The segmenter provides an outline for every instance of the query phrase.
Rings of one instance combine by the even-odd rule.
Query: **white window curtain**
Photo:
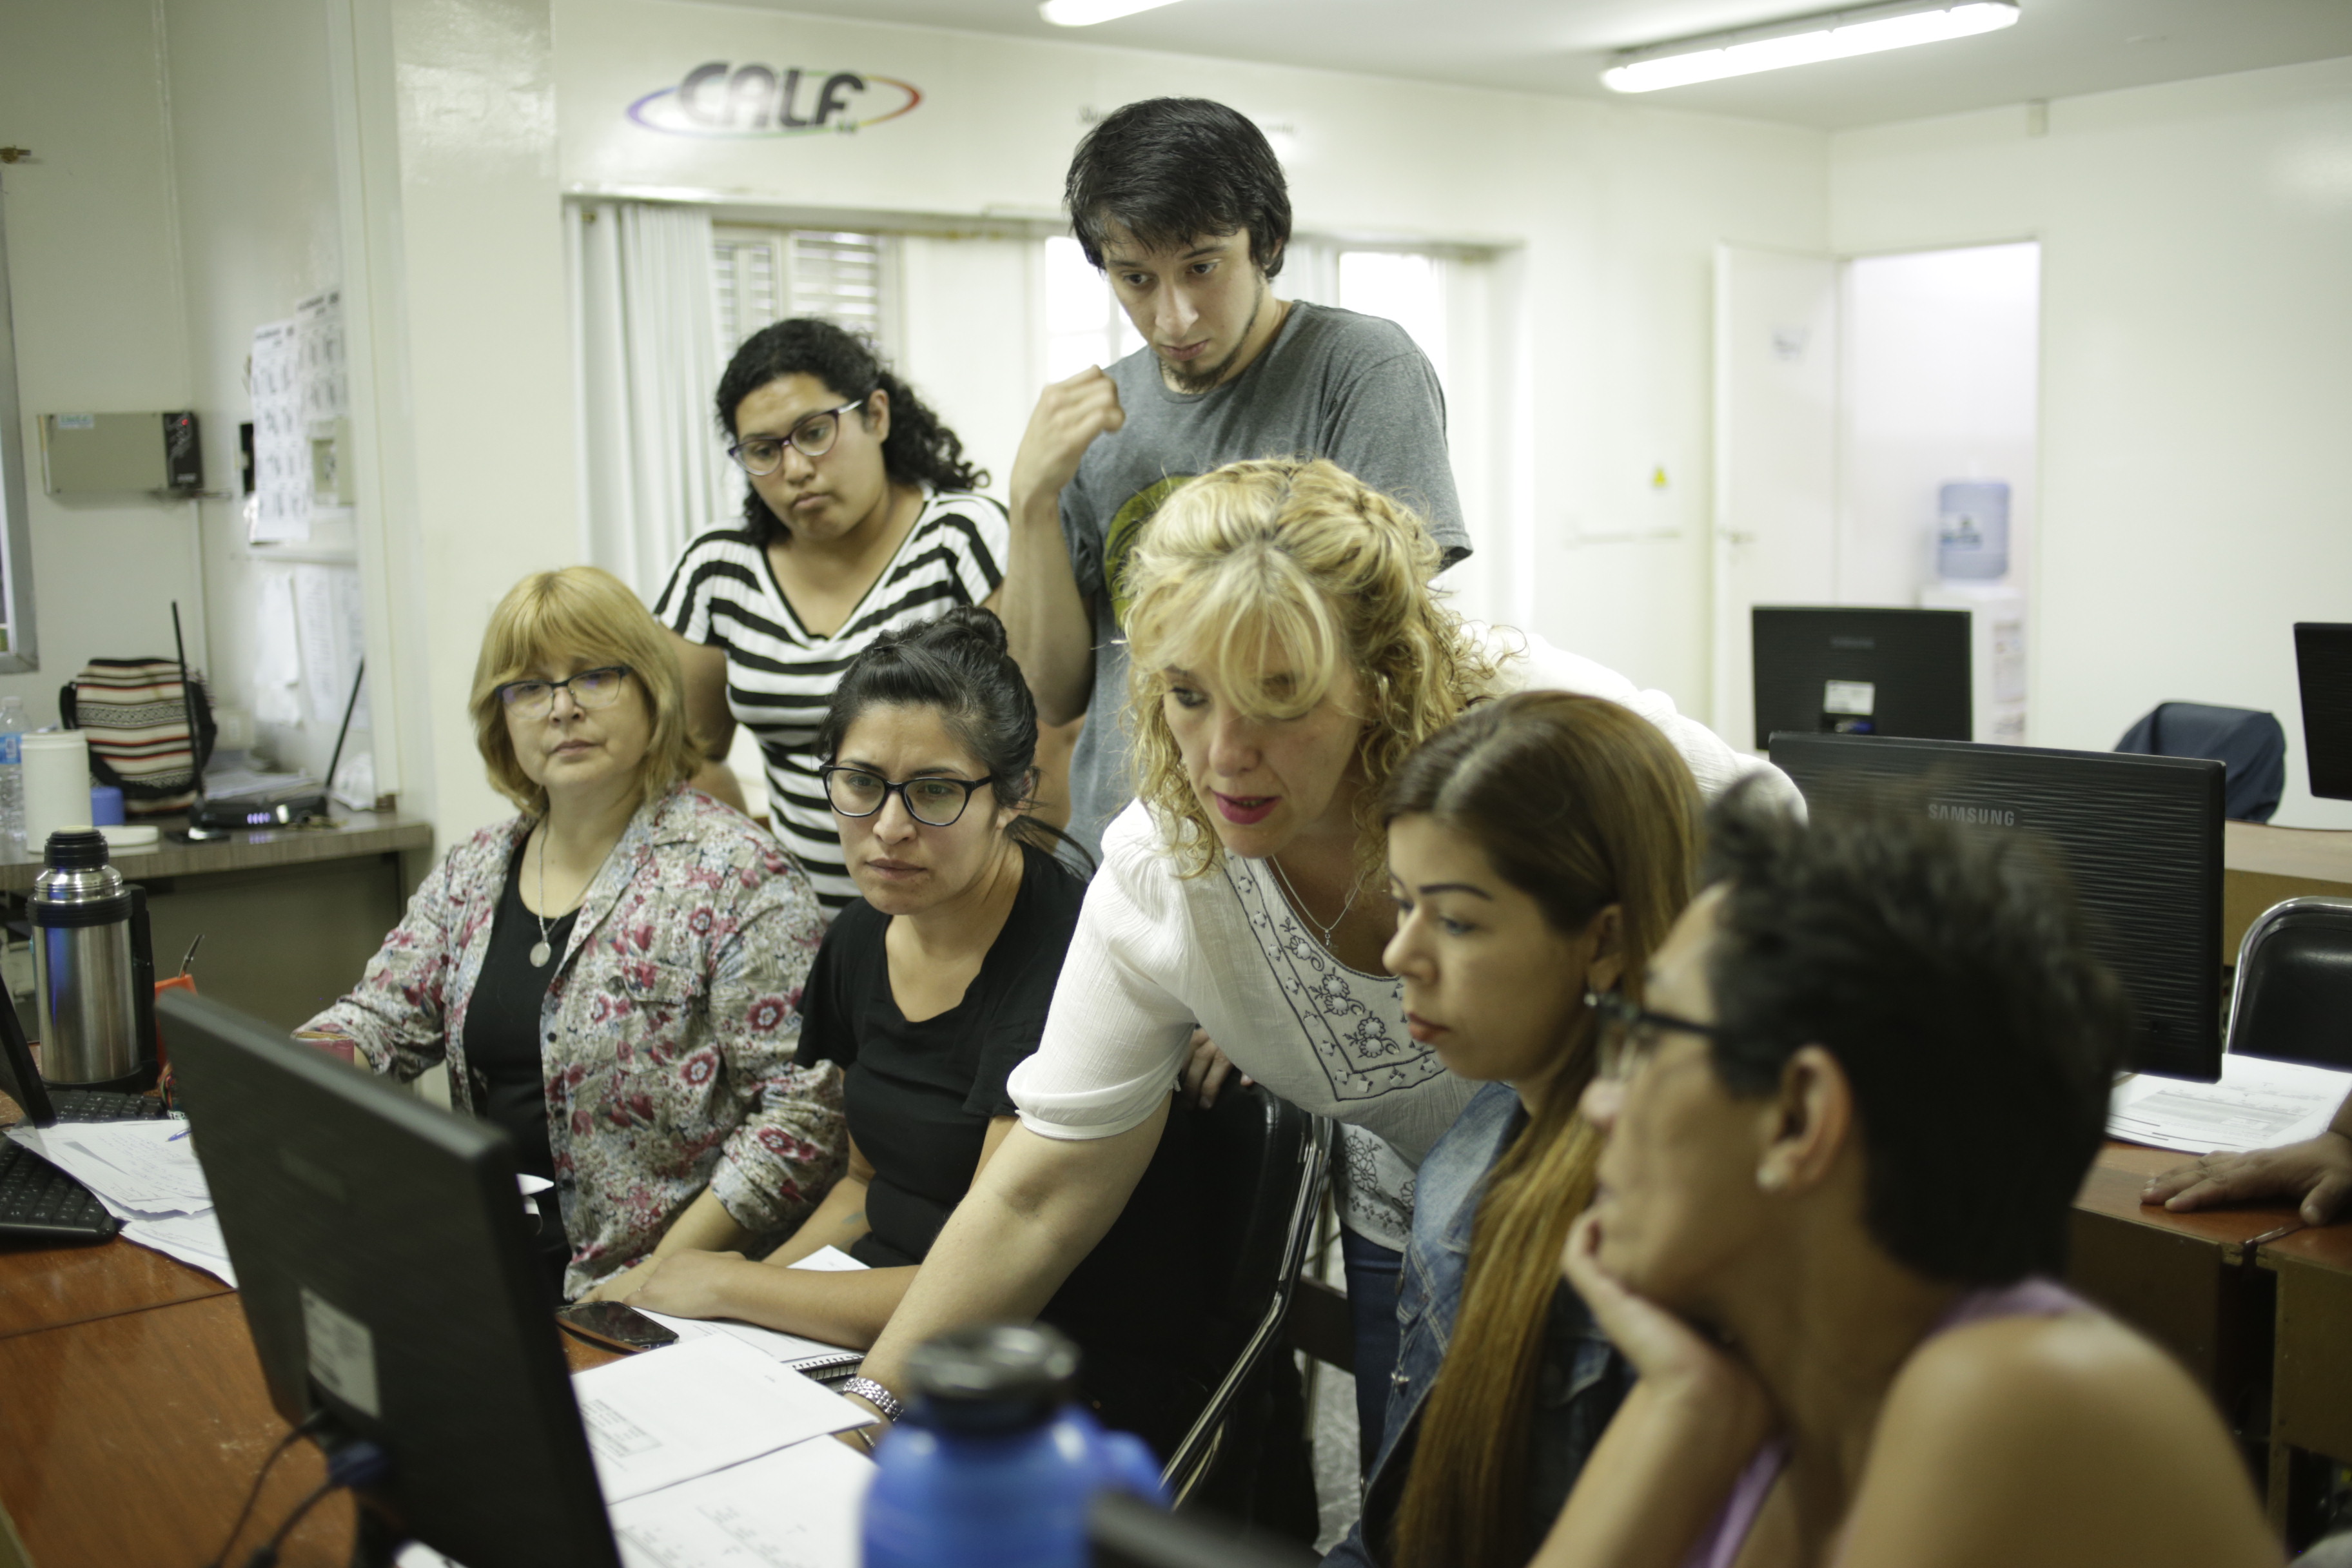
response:
[[[594,202],[571,205],[566,216],[574,325],[583,552],[588,561],[614,573],[649,602],[660,592],[687,542],[738,514],[741,491],[709,410],[721,368],[713,281],[713,228],[705,208],[635,203]]]

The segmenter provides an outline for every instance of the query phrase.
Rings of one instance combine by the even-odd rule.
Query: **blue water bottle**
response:
[[[983,1326],[952,1331],[924,1343],[908,1360],[913,1393],[907,1416],[877,1447],[876,1478],[865,1501],[862,1526],[864,1568],[1089,1568],[1087,1513],[1095,1494],[1108,1488],[1131,1491],[1165,1506],[1167,1500],[1150,1449],[1133,1435],[1108,1432],[1071,1398],[1079,1354],[1066,1337],[1045,1326]]]

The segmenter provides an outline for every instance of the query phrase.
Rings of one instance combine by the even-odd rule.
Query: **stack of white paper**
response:
[[[578,1373],[573,1384],[607,1504],[618,1503],[803,1441],[869,1423],[872,1417],[857,1406],[730,1336],[710,1335],[656,1354],[633,1356]]]
[[[23,1124],[8,1129],[7,1135],[67,1173],[93,1193],[110,1212],[124,1222],[122,1236],[213,1275],[233,1287],[236,1283],[187,1122],[176,1120],[81,1123],[61,1122],[44,1130]]]
[[[2110,1100],[2109,1136],[2121,1140],[2191,1153],[2236,1152],[2312,1138],[2325,1131],[2352,1086],[2352,1073],[2231,1053],[2224,1056],[2221,1081],[2208,1085],[2141,1074],[2128,1078],[2116,1087]]]

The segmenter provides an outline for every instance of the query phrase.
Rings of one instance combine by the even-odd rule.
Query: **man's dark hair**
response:
[[[737,436],[736,411],[746,397],[777,379],[803,374],[812,376],[841,402],[866,397],[878,389],[888,394],[891,429],[881,448],[886,475],[896,485],[921,484],[943,491],[978,490],[988,483],[988,474],[964,458],[961,439],[882,361],[869,343],[845,327],[819,318],[794,318],[774,322],[746,339],[723,372],[714,400],[718,426],[730,440]],[[790,531],[751,485],[747,485],[743,511],[746,526],[763,546]]]
[[[2031,837],[1934,821],[1906,791],[1801,826],[1744,788],[1730,792],[1710,816],[1710,872],[1728,882],[1707,971],[1723,1034],[1713,1049],[1716,1073],[1735,1094],[1770,1093],[1796,1049],[1815,1043],[1835,1057],[1852,1085],[1868,1169],[1865,1221],[1874,1238],[1901,1263],[1934,1279],[1987,1286],[2063,1270],[2072,1201],[2103,1138],[2111,1079],[2125,1042],[2128,1010],[2116,980],[2085,948],[2080,910],[2053,858]]]
[[[1225,105],[1200,99],[1160,98],[1132,103],[1113,112],[1081,138],[1068,171],[1065,193],[1074,231],[1089,263],[1102,269],[1108,228],[1116,224],[1152,251],[1174,248],[1202,235],[1225,236],[1246,229],[1254,264],[1269,279],[1278,276],[1291,231],[1291,209],[1283,170],[1267,139],[1251,120]]]

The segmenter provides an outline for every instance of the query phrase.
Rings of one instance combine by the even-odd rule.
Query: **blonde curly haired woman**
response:
[[[1326,460],[1229,464],[1184,486],[1157,513],[1129,569],[1129,707],[1139,798],[1112,823],[1038,1049],[1010,1079],[1022,1121],[940,1235],[926,1269],[868,1356],[865,1375],[895,1389],[910,1347],[952,1325],[1034,1313],[1117,1216],[1155,1148],[1197,1024],[1243,1071],[1299,1108],[1375,1135],[1351,1146],[1342,1192],[1353,1276],[1363,1260],[1391,1279],[1409,1227],[1412,1168],[1474,1092],[1408,1031],[1397,981],[1381,963],[1395,915],[1386,898],[1381,792],[1398,763],[1476,700],[1525,689],[1567,689],[1616,700],[1661,729],[1708,795],[1768,764],[1739,755],[1659,693],[1537,638],[1461,621],[1431,593],[1438,554],[1419,518]],[[1394,1354],[1394,1288],[1356,1297],[1360,1384],[1374,1429],[1382,1402]]]

